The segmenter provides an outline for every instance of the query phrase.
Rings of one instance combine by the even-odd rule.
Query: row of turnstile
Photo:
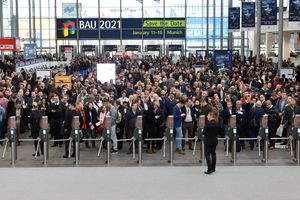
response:
[[[173,166],[174,156],[174,141],[178,139],[181,140],[194,140],[194,146],[193,155],[195,155],[197,144],[200,144],[200,149],[199,162],[205,163],[205,138],[202,134],[205,124],[205,116],[200,116],[198,123],[198,127],[194,138],[175,138],[175,134],[173,126],[174,122],[173,116],[168,116],[166,123],[166,127],[163,138],[150,138],[144,139],[143,136],[142,117],[138,116],[136,119],[133,137],[129,139],[120,139],[116,142],[127,141],[131,141],[133,157],[141,167],[142,163],[142,145],[144,140],[150,141],[153,140],[159,140],[163,141],[163,158],[166,154],[166,145],[169,145],[169,155],[168,162]],[[111,119],[109,115],[105,119],[105,127],[102,135],[100,138],[88,139],[81,139],[79,117],[74,116],[72,123],[72,130],[69,138],[57,140],[49,140],[49,128],[47,116],[43,116],[40,123],[40,128],[39,137],[36,139],[22,139],[23,142],[30,141],[38,141],[36,152],[36,155],[41,145],[43,145],[44,150],[43,161],[44,166],[46,167],[49,159],[49,142],[69,141],[69,159],[71,156],[71,149],[73,144],[75,148],[75,165],[79,167],[80,155],[80,140],[93,140],[100,141],[100,145],[98,151],[98,156],[100,156],[104,143],[106,143],[106,162],[109,166],[111,162],[111,148],[112,144],[111,131]],[[268,120],[268,116],[264,115],[261,123],[261,127],[259,131],[259,135],[255,138],[239,138],[236,125],[236,116],[233,115],[230,119],[230,126],[228,134],[225,138],[219,138],[219,140],[224,140],[226,145],[226,155],[233,164],[236,164],[237,156],[237,143],[240,140],[256,140],[258,144],[258,148],[259,156],[264,163],[268,164],[268,148],[269,140],[275,140],[279,138],[269,138]],[[285,138],[280,138],[282,140],[289,140],[291,157],[295,163],[300,164],[299,158],[300,142],[300,115],[296,115],[294,119],[294,127],[290,136]],[[16,138],[16,121],[15,117],[10,117],[8,123],[8,137],[2,141],[6,142],[4,148],[3,159],[8,148],[8,143],[11,148],[11,166],[14,167],[17,159],[17,147],[16,143],[18,142]],[[137,158],[136,157],[136,148],[138,149]]]

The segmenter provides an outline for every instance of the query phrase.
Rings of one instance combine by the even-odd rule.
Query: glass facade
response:
[[[218,49],[226,49],[228,38],[228,0],[87,0],[23,0],[2,0],[3,4],[3,13],[4,37],[19,37],[21,42],[21,48],[24,43],[36,42],[38,50],[44,53],[49,52],[53,53],[58,51],[60,45],[97,45],[101,53],[104,45],[140,45],[142,51],[146,51],[146,45],[161,45],[164,54],[168,45],[181,45],[187,54],[190,52],[194,53],[198,50],[203,51]],[[122,39],[122,31],[120,31],[120,39],[112,39],[86,40],[56,40],[56,18],[78,18],[116,18],[120,19],[125,18],[137,18],[141,19],[156,18],[166,19],[171,18],[185,18],[186,24],[185,38],[181,38],[141,39]],[[78,47],[78,52],[80,52],[80,47]],[[18,26],[18,29],[14,28]]]

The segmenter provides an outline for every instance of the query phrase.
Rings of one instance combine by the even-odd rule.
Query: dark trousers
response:
[[[58,120],[52,120],[50,124],[50,129],[52,137],[54,137],[55,140],[60,139],[62,139],[62,134],[61,136],[62,129],[61,131],[62,127],[62,122]],[[62,145],[62,142],[54,142],[55,145],[59,144]]]
[[[216,166],[216,146],[218,145],[211,145],[205,144],[205,155],[207,163],[208,169],[208,171],[211,171],[215,170]]]
[[[187,137],[186,136],[186,132],[188,131],[188,137],[191,138],[193,137],[194,129],[194,122],[183,122],[182,130],[183,134],[183,138]],[[192,141],[190,140],[188,141],[189,145],[190,150],[192,147]],[[184,150],[185,146],[185,140],[182,140],[182,147]]]
[[[270,146],[276,147],[275,146],[275,140],[271,140],[271,138],[276,137],[277,125],[276,123],[273,123],[269,124],[269,138]]]
[[[124,131],[124,125],[122,124],[118,124],[116,127],[116,133],[118,141],[119,139],[123,139]],[[118,143],[118,148],[119,150],[123,148],[123,143],[124,142],[120,141]]]

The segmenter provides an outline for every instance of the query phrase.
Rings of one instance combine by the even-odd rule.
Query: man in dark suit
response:
[[[62,135],[63,115],[63,110],[62,105],[57,94],[55,94],[53,98],[53,103],[50,104],[50,109],[49,109],[51,113],[50,114],[50,130],[55,140],[60,139],[62,139]],[[55,147],[57,146],[62,147],[62,142],[54,142],[54,144],[50,147]]]
[[[205,153],[206,158],[207,162],[208,170],[204,173],[206,174],[210,174],[214,172],[215,172],[216,162],[216,147],[218,143],[218,138],[217,138],[222,132],[221,126],[220,125],[217,121],[217,113],[212,111],[208,113],[207,119],[208,117],[208,121],[205,125],[203,132],[204,137]]]
[[[29,121],[31,124],[31,134],[33,137],[33,139],[37,139],[39,135],[40,127],[40,121],[42,117],[43,114],[41,110],[38,109],[38,104],[35,102],[33,102],[32,105],[32,112],[31,112],[29,117]],[[34,141],[34,147],[36,151],[37,147],[38,141]],[[43,145],[41,145],[41,154],[43,154]],[[37,156],[41,155],[40,154],[38,149],[38,151]],[[35,156],[35,153],[32,155]]]

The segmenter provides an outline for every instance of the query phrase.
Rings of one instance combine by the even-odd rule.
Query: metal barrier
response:
[[[174,149],[174,120],[173,116],[168,116],[166,123],[166,129],[164,133],[164,138],[165,136],[166,140],[169,140],[169,158],[168,162],[172,165],[173,165],[173,161],[174,157],[173,153]]]
[[[293,141],[292,145],[291,145],[293,150],[294,160],[297,164],[298,166],[300,163],[300,159],[299,161],[300,154],[299,156],[300,152],[300,115],[296,115],[294,119],[294,123],[293,124],[294,126],[292,132],[292,136],[294,140]]]
[[[140,167],[142,163],[142,144],[143,138],[142,134],[143,126],[143,117],[141,116],[137,116],[135,123],[134,137],[138,142],[138,162]]]
[[[266,115],[264,115],[261,122],[261,126],[259,132],[259,136],[262,138],[263,142],[263,155],[262,162],[268,163],[268,149],[269,137],[268,120],[268,116]],[[261,144],[259,143],[258,145],[260,146]]]

